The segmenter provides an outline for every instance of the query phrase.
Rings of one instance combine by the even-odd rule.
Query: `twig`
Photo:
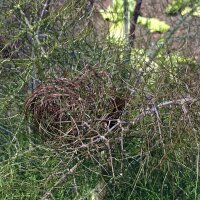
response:
[[[112,152],[110,147],[109,140],[108,139],[104,139],[106,140],[105,143],[108,149],[109,154],[110,158],[110,162],[112,173],[113,178],[115,179],[115,176],[113,163]]]
[[[74,175],[73,179],[74,185],[73,183],[74,186],[74,190],[77,197],[78,195],[78,189],[75,177]]]
[[[173,105],[182,105],[186,103],[193,103],[197,101],[198,101],[198,100],[191,97],[188,97],[184,98],[170,101],[166,101],[157,105],[156,107],[159,108],[165,107]],[[155,107],[151,107],[153,108],[148,108],[146,109],[141,113],[132,121],[132,125],[134,125],[140,121],[147,115],[151,114],[155,112]]]
[[[40,22],[44,16],[45,17],[46,14],[48,14],[49,9],[51,1],[52,0],[46,0],[46,1],[41,12],[40,18]]]
[[[144,109],[143,110],[140,114],[138,114],[132,122],[128,121],[122,121],[118,119],[96,119],[96,121],[104,122],[115,121],[117,122],[112,128],[107,131],[110,132],[115,129],[115,128],[121,124],[130,124],[134,125],[141,121],[144,117],[150,114],[155,113],[157,109],[174,105],[181,105],[181,106],[186,104],[187,103],[193,103],[199,101],[199,99],[195,99],[191,97],[186,97],[184,98],[179,99],[175,100],[167,101],[157,104],[159,105],[154,105],[153,107]]]
[[[51,195],[52,190],[58,186],[59,185],[63,183],[68,176],[69,175],[74,173],[74,172],[77,168],[83,161],[84,160],[80,160],[79,162],[70,169],[69,169],[67,173],[63,174],[57,182],[39,199],[42,200],[46,200],[46,198],[50,195]]]
[[[160,138],[160,140],[162,144],[164,152],[164,154],[166,154],[164,141],[162,136],[161,121],[158,109],[157,108],[154,104],[153,106],[155,111],[157,122],[159,132]]]
[[[43,8],[41,12],[39,21],[40,23],[45,16],[46,18],[46,16],[48,13],[51,1],[52,0],[46,0],[46,1],[43,6]],[[40,28],[40,26],[38,26],[38,28],[36,32],[37,38],[39,36]]]

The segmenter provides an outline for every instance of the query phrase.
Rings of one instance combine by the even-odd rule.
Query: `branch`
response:
[[[145,116],[156,112],[156,108],[161,108],[173,105],[184,105],[186,103],[193,103],[199,100],[197,99],[195,99],[191,97],[185,97],[187,98],[177,99],[179,100],[166,101],[157,105],[155,109],[155,106],[151,107],[153,108],[148,108],[146,109],[135,118],[131,123],[133,125],[137,124],[139,122],[143,119],[144,119]]]
[[[70,169],[69,169],[67,173],[63,174],[57,182],[39,199],[42,200],[46,200],[48,196],[50,196],[53,189],[57,187],[59,185],[63,183],[68,176],[69,175],[73,174],[74,172],[77,168],[83,161],[83,160],[80,161]]]
[[[40,22],[44,16],[45,18],[45,15],[49,14],[48,13],[51,1],[52,0],[46,0],[46,1],[43,7],[40,17]]]
[[[166,101],[152,107],[144,109],[139,115],[137,115],[133,121],[122,121],[118,119],[96,119],[96,121],[105,122],[116,122],[116,123],[112,128],[108,130],[110,132],[115,129],[115,128],[121,124],[127,125],[127,124],[131,125],[135,125],[139,122],[145,118],[145,116],[149,115],[153,113],[158,112],[157,109],[174,105],[180,105],[182,106],[186,104],[187,103],[193,103],[199,101],[199,99],[195,99],[191,97],[187,97],[185,98],[175,100],[167,101]]]
[[[137,22],[140,12],[142,1],[143,0],[136,0],[136,3],[132,18],[131,19],[130,29],[129,38],[129,43],[130,47],[133,47],[134,43],[135,35],[135,31]]]

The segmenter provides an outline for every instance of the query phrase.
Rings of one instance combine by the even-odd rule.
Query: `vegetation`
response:
[[[200,157],[200,81],[200,55],[191,40],[199,43],[198,28],[200,18],[193,14],[198,11],[200,3],[193,1],[186,5],[181,0],[178,11],[182,11],[182,7],[191,6],[186,15],[178,14],[175,5],[175,1],[163,8],[168,14],[175,10],[178,16],[175,23],[169,23],[155,17],[148,17],[145,12],[154,4],[137,9],[138,1],[129,1],[115,0],[112,5],[105,1],[100,4],[94,1],[84,0],[53,1],[49,0],[39,0],[35,1],[25,0],[16,1],[7,0],[0,3],[1,12],[0,17],[0,164],[0,199],[4,200],[51,199],[65,200],[76,199],[101,200],[142,199],[200,199],[199,173]],[[134,27],[130,30],[130,24],[138,17]],[[128,10],[128,21],[126,18],[124,10]],[[157,40],[153,39],[155,35],[159,34]],[[143,12],[145,16],[136,16]],[[120,35],[115,36],[120,28]],[[110,13],[112,9],[112,20]]]
[[[181,11],[185,9],[186,7],[191,6],[195,3],[199,2],[195,0],[196,1],[188,0],[175,0],[173,1],[167,6],[166,11],[167,14],[176,14]]]

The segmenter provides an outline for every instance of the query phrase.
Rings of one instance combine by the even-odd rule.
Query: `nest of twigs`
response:
[[[125,106],[125,102],[122,98],[116,97],[116,90],[111,81],[107,73],[103,72],[86,71],[84,74],[71,80],[64,78],[60,78],[50,79],[45,83],[38,86],[27,100],[25,106],[25,112],[34,125],[38,128],[38,131],[45,140],[55,148],[65,150],[69,152],[79,152],[83,153],[90,152],[95,152],[106,147],[106,145],[113,143],[118,136],[109,130],[116,124],[117,117],[118,119],[122,113]],[[119,127],[114,129],[115,133]]]

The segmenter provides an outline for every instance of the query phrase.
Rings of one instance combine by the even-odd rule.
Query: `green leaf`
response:
[[[124,38],[123,31],[123,1],[119,0],[115,0],[114,2],[113,0],[113,5],[108,8],[109,9],[104,10],[100,10],[100,12],[103,18],[107,20],[111,23],[110,28],[110,37],[113,39],[122,39]],[[142,25],[149,29],[151,33],[152,32],[165,32],[169,30],[170,28],[170,26],[165,22],[155,18],[148,18],[139,16],[138,20],[138,24]],[[131,1],[129,1],[129,12],[132,13],[134,8],[135,3]]]
[[[168,5],[166,8],[165,12],[168,14],[175,14],[179,12],[182,8],[184,1],[185,0],[175,0],[173,1],[169,4]]]
[[[167,15],[168,14],[171,15],[176,14],[180,12],[188,6],[192,5],[194,3],[199,2],[196,0],[173,0],[172,2],[167,5],[169,6],[167,6],[165,11]]]
[[[148,18],[139,16],[138,21],[139,24],[143,25],[149,29],[151,33],[152,32],[162,32],[160,33],[168,31],[170,28],[170,26],[165,22],[155,18]]]
[[[181,11],[181,15],[185,15],[191,11],[193,9],[190,7],[184,7],[186,8]],[[197,7],[196,11],[192,13],[193,16],[200,17],[200,7]]]
[[[123,22],[119,22],[117,23],[113,23],[110,27],[110,31],[109,29],[110,33],[110,38],[113,39],[119,40],[122,39],[122,40],[124,39],[123,26]]]

